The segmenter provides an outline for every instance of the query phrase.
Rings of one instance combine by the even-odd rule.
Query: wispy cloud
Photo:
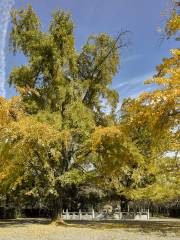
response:
[[[152,84],[153,85],[146,85],[145,86],[144,81],[153,77],[154,73],[152,72],[145,74],[132,78],[129,79],[118,84],[113,87],[114,88],[119,91],[121,100],[122,99],[128,97],[134,98],[138,96],[141,93],[145,91],[151,91],[156,87]]]
[[[6,68],[5,53],[6,41],[8,26],[9,21],[10,17],[10,11],[14,3],[14,0],[0,0],[0,96],[4,96],[6,95],[5,88],[5,78],[6,78],[5,74]]]
[[[132,55],[125,57],[122,59],[122,63],[125,63],[136,60],[142,57],[142,55],[140,54],[136,54]]]
[[[118,90],[119,88],[127,86],[127,87],[131,88],[132,86],[132,89],[135,85],[142,84],[144,85],[145,80],[152,78],[154,74],[154,72],[150,72],[150,73],[145,74],[137,76],[138,77],[134,77],[126,80],[114,86],[113,87]]]

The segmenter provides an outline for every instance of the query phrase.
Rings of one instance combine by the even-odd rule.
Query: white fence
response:
[[[87,221],[96,220],[94,221],[103,220],[132,220],[130,219],[139,220],[148,220],[149,218],[149,210],[144,210],[140,212],[126,212],[116,211],[112,213],[102,212],[96,212],[93,210],[90,212],[82,212],[81,210],[78,212],[69,212],[67,209],[65,212],[64,210],[62,215],[64,220],[89,220]]]

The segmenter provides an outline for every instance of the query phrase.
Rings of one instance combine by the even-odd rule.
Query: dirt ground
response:
[[[46,219],[20,219],[16,220],[0,220],[0,240],[163,240],[180,240],[180,220],[168,219],[160,220],[156,219],[147,221],[131,221],[101,222],[70,222],[64,226],[56,226],[55,223],[50,223],[50,221]]]

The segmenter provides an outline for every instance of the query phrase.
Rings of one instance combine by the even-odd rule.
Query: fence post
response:
[[[147,218],[149,221],[149,209],[148,207],[147,214]]]
[[[92,219],[96,218],[95,217],[95,213],[93,207],[92,209]]]
[[[68,209],[66,209],[66,220],[68,220]]]
[[[119,220],[123,219],[122,218],[121,207],[119,209]]]
[[[80,221],[82,216],[81,209],[79,209],[79,210],[79,219]]]

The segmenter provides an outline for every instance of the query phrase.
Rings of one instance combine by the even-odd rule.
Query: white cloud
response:
[[[5,54],[6,41],[8,25],[10,17],[10,12],[12,5],[13,7],[14,1],[12,0],[0,0],[0,16],[1,14],[0,21],[0,96],[5,96],[5,77],[6,79],[5,72],[6,69]]]

